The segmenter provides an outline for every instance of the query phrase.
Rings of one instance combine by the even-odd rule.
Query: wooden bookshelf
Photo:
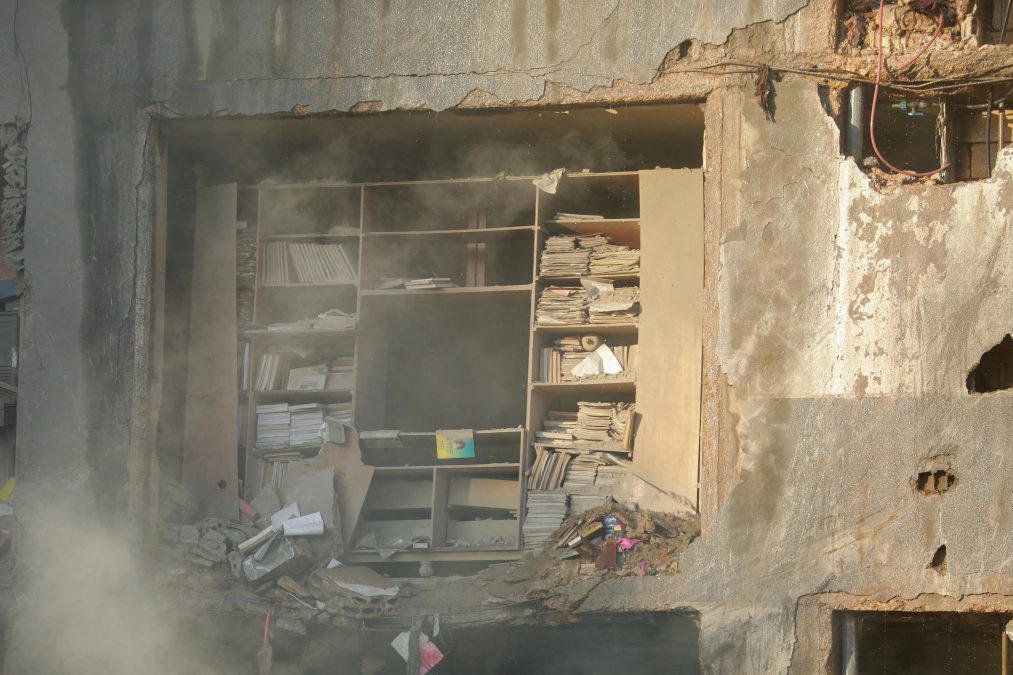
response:
[[[671,187],[682,180],[693,193],[700,172],[651,171],[568,174],[554,196],[539,191],[528,176],[402,182],[266,184],[242,188],[245,219],[256,235],[256,272],[253,278],[254,327],[238,330],[238,339],[250,342],[250,387],[255,387],[257,366],[266,350],[302,347],[319,353],[352,354],[352,386],[347,390],[237,392],[244,419],[238,439],[246,458],[245,497],[253,498],[263,471],[255,448],[257,403],[351,403],[355,427],[361,431],[396,429],[403,433],[403,448],[363,450],[364,461],[374,466],[375,494],[367,495],[359,535],[373,525],[383,532],[413,532],[428,539],[429,549],[404,549],[384,561],[375,551],[351,551],[343,559],[351,563],[512,560],[522,556],[526,476],[534,453],[531,441],[549,410],[573,409],[579,400],[634,402],[658,416],[672,400],[662,384],[676,366],[662,358],[652,376],[552,383],[539,382],[539,350],[563,336],[596,334],[615,344],[640,343],[643,363],[645,333],[659,351],[665,334],[679,331],[663,297],[670,272],[655,262],[676,252],[683,243],[659,226],[658,206],[671,200]],[[642,285],[643,316],[635,322],[611,324],[535,325],[534,318],[540,292],[548,285],[579,285],[579,277],[542,279],[538,261],[547,236],[604,233],[615,244],[657,249],[642,256],[642,271],[607,275],[618,286]],[[266,243],[341,243],[357,265],[358,283],[263,284],[260,273]],[[476,459],[450,462],[435,459],[435,431],[439,429],[475,429]],[[267,330],[267,325],[311,318],[334,307],[358,315],[355,330]],[[631,460],[650,459],[645,466],[679,471],[695,482],[696,458],[675,470],[670,460],[651,459],[672,447],[649,426],[646,444],[638,443]],[[464,479],[500,481],[496,506],[453,502]],[[378,289],[385,278],[449,277],[458,286],[439,289]],[[557,213],[597,213],[599,220],[555,218]],[[412,490],[402,502],[395,498],[399,481]],[[482,516],[493,517],[489,537],[482,537]],[[334,225],[355,231],[328,232]]]

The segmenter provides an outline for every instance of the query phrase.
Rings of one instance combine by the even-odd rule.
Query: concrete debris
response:
[[[343,567],[313,570],[306,583],[309,589],[317,599],[325,603],[328,610],[334,613],[355,618],[369,618],[394,614],[398,608],[398,586],[389,580],[370,569],[365,567]]]

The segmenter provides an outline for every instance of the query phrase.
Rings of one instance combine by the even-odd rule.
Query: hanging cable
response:
[[[925,172],[915,172],[899,168],[890,163],[884,156],[878,147],[875,136],[875,114],[882,77],[884,56],[883,49],[883,32],[885,0],[880,0],[877,49],[878,53],[877,68],[870,114],[869,127],[870,139],[873,150],[880,161],[893,172],[913,177],[921,177],[930,176],[941,172],[949,168],[949,164],[945,164],[937,169]],[[942,7],[938,7],[939,15],[937,26],[933,36],[919,52],[901,66],[898,70],[904,70],[920,58],[934,43],[941,33],[944,19],[944,12]]]

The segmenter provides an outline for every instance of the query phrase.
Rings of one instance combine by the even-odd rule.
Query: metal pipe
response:
[[[850,86],[848,94],[848,116],[846,134],[847,153],[860,163],[864,156],[865,128],[865,90],[861,84],[855,83]]]

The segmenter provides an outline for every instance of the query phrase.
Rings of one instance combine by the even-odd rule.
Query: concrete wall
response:
[[[1011,328],[1010,202],[1013,158],[1007,155],[991,181],[954,187],[910,187],[879,195],[853,163],[838,156],[839,136],[812,80],[789,77],[775,84],[776,121],[767,121],[752,95],[751,74],[719,76],[698,61],[707,53],[740,63],[783,58],[828,46],[830,2],[797,0],[742,2],[527,1],[325,2],[318,0],[34,2],[22,2],[17,27],[31,81],[25,307],[18,434],[19,510],[28,526],[55,496],[77,495],[108,513],[124,514],[136,528],[143,521],[152,449],[145,410],[155,147],[151,116],[266,115],[305,106],[309,112],[708,97],[706,406],[702,493],[708,530],[684,560],[684,577],[663,594],[653,585],[651,605],[694,606],[702,611],[702,654],[710,672],[786,672],[800,631],[795,622],[798,599],[832,591],[874,597],[1009,592],[1011,551],[1008,455],[1009,395],[970,396],[961,389],[968,368]],[[952,494],[930,499],[914,496],[908,482],[923,459],[946,452],[961,480]],[[20,92],[8,33],[0,38],[0,84],[5,92]],[[0,124],[27,115],[27,100],[18,94],[1,97]],[[925,568],[941,542],[951,556],[946,576]],[[1,0],[0,16],[12,16],[14,0]]]

